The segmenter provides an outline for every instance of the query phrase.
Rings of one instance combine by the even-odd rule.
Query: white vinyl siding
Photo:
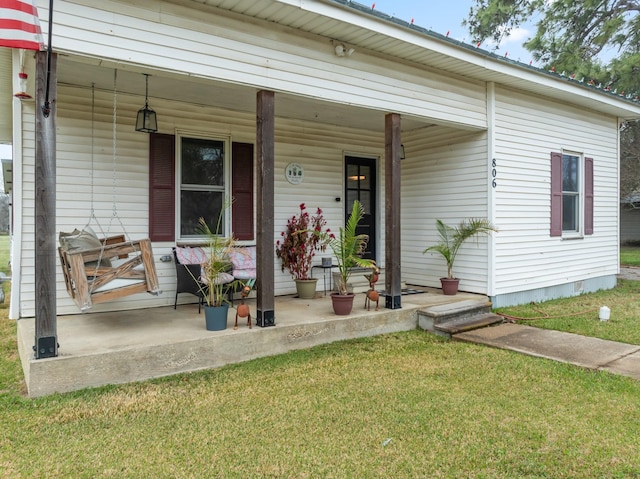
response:
[[[246,85],[339,103],[425,118],[438,122],[462,125],[472,128],[486,128],[484,83],[436,71],[426,71],[360,50],[349,57],[336,57],[330,38],[304,34],[295,34],[293,30],[277,27],[272,23],[238,18],[219,9],[215,14],[204,8],[189,8],[159,1],[127,4],[105,0],[86,0],[82,2],[60,1],[56,3],[56,49],[60,52],[82,51],[84,55],[111,59],[134,65],[153,65],[156,69]],[[40,5],[42,16],[46,10],[46,5]]]
[[[153,75],[149,83],[150,103],[158,114],[160,133],[175,135],[179,131],[194,131],[235,142],[256,143],[256,90],[275,91],[275,197],[274,242],[300,203],[322,208],[331,229],[336,230],[344,223],[344,155],[378,158],[378,226],[377,247],[380,266],[384,267],[384,115],[390,111],[403,117],[402,139],[407,157],[401,163],[402,280],[408,284],[436,286],[447,271],[442,258],[421,252],[436,241],[435,219],[454,224],[467,217],[491,217],[501,232],[465,244],[453,268],[462,290],[494,295],[548,287],[617,273],[618,210],[618,119],[558,101],[564,95],[577,103],[583,97],[581,87],[566,87],[551,76],[539,74],[557,99],[517,92],[499,85],[510,77],[495,72],[495,103],[486,100],[494,87],[478,80],[422,66],[359,46],[351,57],[337,57],[328,30],[323,37],[270,22],[192,2],[177,4],[164,1],[60,0],[56,3],[54,46],[59,53],[57,109],[57,204],[56,231],[69,231],[87,224],[93,206],[104,229],[112,217],[114,198],[119,217],[132,240],[149,236],[149,135],[134,131],[135,113],[144,103],[144,80],[119,84],[115,177],[113,165],[113,92],[96,89],[95,123],[91,127],[91,82],[109,83],[115,65],[129,78],[150,70]],[[594,234],[579,240],[549,237],[551,151],[575,151],[594,160]],[[34,315],[34,128],[35,102],[22,102],[21,150],[14,168],[18,175],[16,234],[22,250],[17,261],[20,317]],[[162,296],[142,294],[94,306],[93,311],[140,308],[173,304],[175,285],[174,263],[159,260],[170,253],[174,242],[155,242],[153,247]],[[288,294],[296,290],[293,282],[275,258],[275,294]],[[64,288],[61,271],[57,275],[58,313],[79,312]],[[304,183],[294,186],[285,181],[284,167],[293,161],[305,167]],[[217,106],[206,106],[198,95],[209,87],[219,93],[208,98]],[[605,100],[590,102],[612,111],[627,111]],[[491,159],[496,161],[496,189],[491,186]],[[48,2],[37,1],[41,17],[46,20]],[[88,68],[75,70],[78,78],[64,68],[84,64]],[[153,84],[163,84],[168,94],[155,93]],[[389,37],[370,31],[370,35],[384,43]],[[109,233],[122,233],[119,223],[111,227]],[[349,120],[358,117],[359,129]],[[35,71],[30,57],[27,70]],[[487,119],[495,115],[495,126]]]
[[[345,222],[344,155],[348,155],[378,158],[377,185],[377,247],[379,261],[384,258],[384,218],[381,214],[384,210],[384,135],[355,129],[338,128],[328,125],[315,124],[306,126],[297,121],[283,120],[277,119],[276,124],[275,157],[275,216],[274,220],[275,240],[280,239],[280,233],[285,229],[288,218],[296,214],[300,203],[305,203],[309,211],[314,211],[317,207],[321,208],[331,230],[336,232]],[[281,262],[276,257],[275,266],[275,295],[295,293],[295,285],[288,271],[281,272]],[[292,162],[300,163],[304,168],[304,183],[292,186],[285,178],[285,166]],[[318,252],[313,264],[320,264],[322,256],[332,256],[329,249],[324,253]],[[314,276],[322,275],[321,271],[315,271]],[[318,287],[322,288],[322,278]]]
[[[495,282],[493,295],[549,287],[617,273],[618,201],[616,193],[618,178],[617,119],[540,98],[533,99],[506,89],[496,88],[495,158],[497,163],[497,187],[495,191],[495,221],[501,232],[496,235]],[[570,239],[550,236],[550,151],[579,151],[594,159],[594,234],[580,239]]]
[[[407,133],[403,138],[407,158],[401,162],[402,174],[402,280],[409,284],[440,288],[439,278],[446,276],[446,264],[441,256],[433,253],[422,254],[424,249],[437,242],[436,219],[441,219],[447,224],[456,225],[463,219],[471,217],[488,217],[487,200],[488,179],[487,166],[487,133],[469,133],[441,127],[432,127]],[[488,267],[487,238],[480,238],[477,242],[473,240],[465,243],[461,248],[454,266],[454,275],[460,279],[460,289],[468,292],[487,293]]]

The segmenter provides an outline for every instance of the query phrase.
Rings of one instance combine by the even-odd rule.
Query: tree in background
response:
[[[543,63],[546,69],[554,68],[556,72],[565,72],[606,87],[621,94],[640,95],[640,0],[475,0],[475,5],[471,7],[469,17],[464,22],[476,42],[491,38],[497,47],[504,38],[508,37],[512,30],[530,22],[535,22],[537,29],[535,36],[524,43],[524,47],[532,53],[534,59]],[[626,122],[621,128],[621,176],[620,195],[623,199],[640,190],[640,121]]]

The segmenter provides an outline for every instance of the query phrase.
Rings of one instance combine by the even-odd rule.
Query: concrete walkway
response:
[[[602,370],[640,380],[640,346],[583,336],[575,334],[510,323],[504,323],[497,326],[483,328],[454,335],[453,339],[461,341],[482,344],[502,349],[506,349],[537,357],[545,358],[572,364],[594,370]]]
[[[568,363],[595,370],[602,370],[640,380],[640,346],[593,338],[570,333],[542,329],[524,325],[508,323],[504,323],[498,326],[484,328],[454,335],[454,339],[462,341],[488,345],[498,348],[511,350],[529,355]],[[618,278],[640,281],[640,267],[620,267]]]

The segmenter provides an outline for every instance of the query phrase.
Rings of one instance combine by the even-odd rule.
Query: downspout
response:
[[[618,196],[616,204],[616,209],[617,211],[616,218],[618,238],[616,255],[617,263],[617,274],[620,274],[620,252],[621,230],[621,219],[620,221],[621,214],[620,188],[621,172],[621,148],[620,144],[621,140],[621,128],[625,121],[621,118],[617,118],[616,145],[616,150],[617,166],[616,170],[617,176],[617,186],[618,184],[617,192]]]
[[[498,169],[497,159],[495,157],[495,132],[496,110],[496,103],[495,82],[487,82],[487,159],[488,163],[487,190],[487,217],[495,225],[496,213],[495,209],[496,195],[496,189],[498,185],[497,173]],[[495,279],[496,275],[495,252],[496,250],[495,233],[488,235],[487,248],[487,296],[493,297],[496,290]]]
[[[20,99],[13,97],[12,109],[13,134],[12,141],[12,160],[13,178],[12,193],[13,223],[11,233],[10,258],[11,264],[11,288],[9,310],[9,319],[20,319],[21,276],[23,228],[23,144],[22,140],[23,134],[23,107]],[[19,91],[20,86],[17,73],[21,71],[20,53],[19,49],[13,49],[12,56],[13,85],[11,91]]]
[[[53,16],[53,0],[49,0],[48,31],[47,56],[47,68],[46,79],[45,96],[44,103],[41,107],[44,118],[48,118],[51,111],[50,101],[49,100],[50,90],[51,68],[52,42]]]

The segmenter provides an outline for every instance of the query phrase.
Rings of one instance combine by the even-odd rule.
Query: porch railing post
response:
[[[399,114],[392,113],[385,116],[385,270],[386,308],[393,309],[401,309],[401,251],[400,247],[401,235],[400,207],[401,203],[401,184],[400,171],[401,149],[401,118]]]
[[[257,259],[257,324],[262,327],[275,326],[274,249],[274,143],[275,128],[274,91],[259,91],[257,95],[257,217],[258,222],[256,251]]]
[[[34,347],[36,359],[58,356],[56,304],[56,277],[55,270],[56,242],[55,235],[56,213],[56,132],[57,53],[50,54],[50,63],[47,67],[47,51],[36,52],[36,97],[35,120],[35,289],[35,343]],[[45,104],[46,88],[49,88],[48,96],[51,100],[47,106],[51,110],[46,113],[40,108]]]

